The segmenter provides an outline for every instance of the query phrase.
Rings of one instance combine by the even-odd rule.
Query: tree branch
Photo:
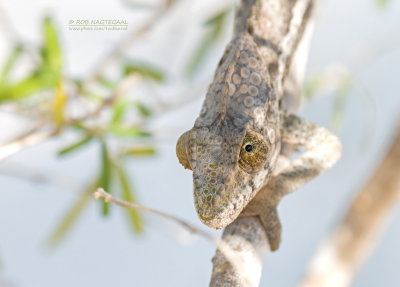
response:
[[[303,281],[300,285],[301,287],[334,286],[350,286],[357,272],[369,257],[383,232],[383,227],[387,221],[393,209],[400,199],[400,122],[399,124],[394,141],[386,155],[373,175],[359,192],[351,205],[342,221],[339,225],[325,241],[316,253],[313,258]]]
[[[27,147],[34,145],[43,141],[53,136],[58,133],[58,128],[57,128],[46,131],[41,131],[37,132],[29,133],[20,138],[10,142],[2,146],[0,146],[0,161],[18,152]]]

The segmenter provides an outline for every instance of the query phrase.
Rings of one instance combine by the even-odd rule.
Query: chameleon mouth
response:
[[[211,202],[205,203],[203,198],[201,197],[196,197],[195,204],[197,214],[200,220],[206,225],[211,228],[220,229],[225,227],[235,220],[240,213],[242,209],[240,204],[238,205],[226,202],[226,205],[220,201],[221,200],[219,196]],[[219,200],[220,202],[215,202]]]
[[[212,212],[207,212],[207,210],[203,210],[203,214],[198,212],[198,215],[200,219],[203,223],[209,227],[217,229],[220,229],[225,227],[231,223],[238,216],[240,212],[240,210],[234,210],[226,209],[222,212],[217,213],[214,211],[210,210]],[[213,212],[215,213],[210,213]]]

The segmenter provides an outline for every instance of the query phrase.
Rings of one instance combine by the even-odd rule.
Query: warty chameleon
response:
[[[236,34],[227,47],[215,73],[214,79],[208,90],[199,115],[192,129],[182,134],[177,143],[176,150],[179,161],[184,167],[193,171],[194,201],[196,211],[201,221],[209,227],[220,229],[230,224],[239,216],[258,216],[266,232],[271,250],[278,249],[281,239],[281,227],[276,208],[283,195],[289,193],[334,164],[340,156],[341,145],[338,139],[325,129],[314,125],[293,115],[287,115],[280,107],[280,95],[274,86],[268,66],[253,35],[246,31]],[[273,171],[279,157],[282,142],[304,146],[308,151],[279,170],[279,174]]]

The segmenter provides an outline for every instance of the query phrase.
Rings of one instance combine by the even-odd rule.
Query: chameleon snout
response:
[[[206,173],[199,176],[194,176],[194,198],[196,211],[201,221],[206,225],[212,228],[220,229],[231,223],[239,214],[241,210],[240,208],[236,208],[230,200],[231,195],[234,193],[232,189],[230,178],[222,179],[216,179]]]

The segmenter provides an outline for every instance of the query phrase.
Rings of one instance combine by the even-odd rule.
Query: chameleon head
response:
[[[219,229],[226,226],[236,219],[243,209],[260,189],[269,173],[279,151],[279,143],[276,142],[275,131],[271,129],[261,133],[250,130],[244,130],[232,135],[232,131],[230,131],[222,125],[217,126],[195,127],[181,136],[177,144],[177,155],[180,162],[184,167],[193,171],[194,193],[194,200],[196,211],[201,221],[210,227]]]

